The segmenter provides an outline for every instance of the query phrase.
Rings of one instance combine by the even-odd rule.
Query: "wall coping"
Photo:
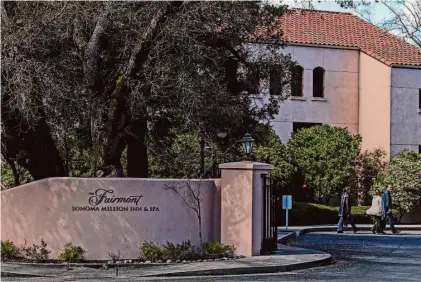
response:
[[[271,170],[275,167],[271,164],[268,164],[264,163],[249,161],[243,161],[241,162],[235,162],[220,164],[219,167],[221,169],[226,169],[230,170],[233,169],[252,170]]]

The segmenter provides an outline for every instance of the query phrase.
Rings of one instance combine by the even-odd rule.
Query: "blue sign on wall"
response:
[[[283,195],[282,198],[282,207],[284,210],[288,210],[292,209],[292,196],[290,195]]]

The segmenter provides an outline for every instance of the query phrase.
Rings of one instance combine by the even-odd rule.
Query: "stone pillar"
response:
[[[247,161],[241,162],[227,163],[219,165],[221,172],[221,241],[223,244],[234,245],[238,255],[251,256],[260,255],[261,244],[263,237],[263,180],[261,176],[262,173],[269,174],[273,167],[273,165],[262,163]]]

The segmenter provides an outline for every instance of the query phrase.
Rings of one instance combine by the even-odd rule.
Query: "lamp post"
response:
[[[252,150],[253,152],[253,146],[254,140],[249,133],[246,133],[244,137],[240,140],[242,144],[243,149],[246,156],[246,160],[251,160]]]

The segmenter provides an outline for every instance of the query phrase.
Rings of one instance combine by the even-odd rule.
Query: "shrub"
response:
[[[294,226],[312,225],[327,224],[336,224],[339,218],[338,213],[339,207],[335,207],[318,204],[311,203],[293,202],[292,209],[289,213],[289,225]],[[351,212],[355,216],[355,220],[356,224],[371,224],[372,220],[370,216],[365,213],[369,206],[353,206]],[[285,211],[280,212],[280,216],[279,225],[281,226],[285,225]],[[395,217],[396,217],[398,213],[396,210],[392,210]]]
[[[190,240],[186,240],[179,244],[175,244],[170,242],[166,242],[168,243],[162,247],[164,247],[164,257],[165,259],[178,260],[190,260],[197,256],[195,252],[194,251],[194,247],[191,242]]]
[[[118,249],[118,254],[116,254],[109,252],[108,254],[111,259],[114,263],[119,260],[121,259],[121,254],[119,250]]]
[[[221,257],[234,258],[235,256],[235,247],[233,246],[225,245],[218,241],[213,240],[208,242],[203,245],[203,254],[205,257],[212,258],[223,258]]]
[[[399,210],[399,221],[401,220],[403,215],[421,204],[421,154],[417,154],[416,152],[405,149],[394,156],[386,170],[381,172],[375,182],[375,184],[372,188],[373,193],[377,191],[383,192],[387,184],[392,184],[393,188],[392,196],[393,202],[393,206]]]
[[[21,249],[25,257],[29,260],[37,262],[44,262],[48,260],[49,258],[49,254],[52,252],[47,249],[47,244],[42,238],[41,240],[41,245],[37,245],[35,244],[34,243],[32,247],[22,247]]]
[[[326,125],[326,124],[309,128],[304,128],[293,134],[287,145],[287,149],[292,163],[304,177],[304,182],[313,190],[315,199],[318,203],[328,203],[329,199],[335,196],[345,185],[353,170],[352,163],[358,155],[360,151],[361,136],[349,133],[348,129]]]
[[[85,260],[85,258],[84,256],[86,252],[83,248],[79,246],[75,246],[70,243],[67,243],[64,247],[64,251],[59,255],[59,259],[66,262],[70,263],[71,262],[79,262]]]
[[[140,247],[140,258],[143,259],[153,261],[162,260],[163,258],[164,252],[161,247],[160,245],[152,243],[153,242],[144,242]]]
[[[5,261],[10,260],[20,259],[21,257],[20,249],[14,245],[14,243],[8,240],[4,241],[1,241],[1,261]]]

